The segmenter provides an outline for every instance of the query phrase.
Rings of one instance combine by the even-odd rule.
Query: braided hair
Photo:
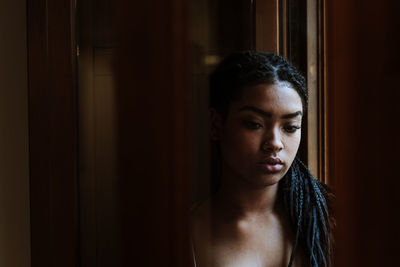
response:
[[[308,259],[310,267],[331,267],[332,237],[331,231],[332,225],[332,219],[330,215],[332,195],[328,187],[314,178],[305,165],[296,157],[288,171],[279,183],[278,197],[282,199],[286,210],[289,216],[292,227],[296,233],[293,247],[289,263],[289,267],[293,265],[296,250],[300,245]],[[289,82],[293,89],[297,91],[302,100],[303,111],[307,111],[307,92],[305,78],[299,71],[284,58],[272,53],[248,51],[234,53],[222,61],[210,76],[210,107],[215,109],[225,120],[229,109],[229,104],[234,100],[240,97],[241,90],[246,86],[261,84],[273,84],[279,82]],[[219,184],[213,181],[214,186]]]
[[[258,84],[272,84],[285,81],[290,83],[300,96],[303,104],[303,111],[307,111],[307,99],[308,99],[304,76],[284,58],[272,53],[247,51],[245,52],[237,52],[231,55],[221,62],[210,76],[210,106],[213,108],[225,118],[227,113],[230,102],[238,98],[243,87]]]

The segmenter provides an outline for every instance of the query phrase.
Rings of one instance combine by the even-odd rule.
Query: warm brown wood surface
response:
[[[161,1],[130,1],[116,1],[116,24],[118,31],[116,94],[117,100],[119,167],[123,246],[124,246],[123,266],[190,266],[190,255],[188,235],[188,183],[191,179],[189,132],[190,128],[189,94],[187,70],[186,7],[185,0]]]
[[[279,25],[278,4],[279,0],[268,0],[266,1],[256,1],[255,5],[255,20],[256,50],[272,52],[276,53],[280,53],[283,51],[279,51]],[[283,27],[280,28],[283,30]]]
[[[398,49],[399,37],[398,33],[399,25],[398,15],[399,5],[397,1],[362,1],[332,0],[327,2],[327,73],[329,149],[329,179],[336,192],[336,217],[337,217],[335,266],[398,266],[397,256],[399,250],[400,224],[398,213],[400,180],[398,171],[399,141],[397,126],[399,119],[398,102],[400,98],[398,77],[400,77],[399,68],[400,53]]]
[[[77,131],[75,83],[75,61],[73,7],[74,1],[35,0],[27,1],[28,29],[28,65],[29,87],[29,126],[30,164],[31,240],[31,266],[36,267],[64,266],[69,267],[77,265],[77,165]]]

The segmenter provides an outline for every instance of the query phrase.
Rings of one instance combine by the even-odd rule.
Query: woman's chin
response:
[[[262,188],[264,187],[271,186],[278,184],[281,179],[285,176],[280,173],[275,173],[277,174],[260,174],[254,175],[246,179],[251,185]]]

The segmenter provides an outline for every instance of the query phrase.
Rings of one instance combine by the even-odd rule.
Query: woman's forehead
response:
[[[273,111],[292,112],[303,111],[301,98],[297,91],[288,83],[284,82],[285,83],[269,84],[261,84],[250,86],[243,88],[241,94],[231,103],[231,107],[235,109],[240,109],[244,106],[253,106],[260,109],[267,111]]]

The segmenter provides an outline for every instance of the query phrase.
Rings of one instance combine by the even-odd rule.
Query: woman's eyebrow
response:
[[[281,118],[286,119],[295,118],[293,117],[301,116],[303,115],[302,111],[298,111],[293,113],[283,115],[282,117],[281,115]]]
[[[265,117],[272,117],[272,115],[271,113],[258,108],[253,106],[245,106],[241,108],[240,107],[239,111],[252,111],[257,113]],[[303,115],[302,111],[299,111],[292,113],[281,116],[282,119],[288,119],[293,118],[297,116],[301,116]]]

